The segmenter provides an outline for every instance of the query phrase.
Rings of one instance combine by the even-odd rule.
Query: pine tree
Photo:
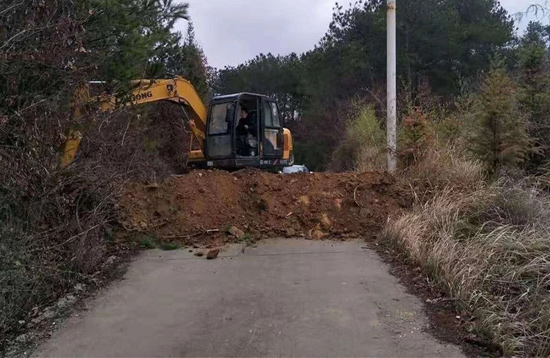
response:
[[[210,87],[208,83],[209,69],[206,57],[203,50],[196,40],[193,22],[189,21],[186,35],[183,42],[169,51],[165,64],[165,76],[174,76],[178,75],[183,77],[190,81],[204,100],[207,100],[210,93]]]
[[[477,129],[471,139],[471,149],[486,165],[489,172],[494,175],[504,169],[517,169],[523,163],[530,150],[530,140],[528,135],[526,118],[521,114],[518,91],[514,83],[504,68],[501,62],[495,60],[479,92],[476,104]]]
[[[519,98],[523,113],[527,114],[529,125],[529,132],[533,139],[537,150],[532,152],[529,159],[531,171],[535,171],[548,160],[548,156],[550,153],[550,62],[547,45],[545,38],[547,36],[549,27],[545,27],[537,22],[530,22],[526,33],[522,39],[519,49],[520,75],[520,92]]]

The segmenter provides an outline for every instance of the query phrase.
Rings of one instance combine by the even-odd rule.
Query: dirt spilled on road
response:
[[[358,173],[322,173],[283,175],[248,169],[232,173],[217,170],[205,171],[195,171],[187,175],[172,178],[157,184],[130,183],[125,186],[123,195],[119,201],[123,224],[129,231],[150,233],[163,242],[202,243],[214,236],[227,242],[250,237],[255,239],[274,236],[305,237],[310,239],[361,237],[368,239],[375,238],[389,216],[397,214],[409,201],[396,186],[395,180],[390,174],[377,172]],[[232,225],[245,234],[225,235]]]

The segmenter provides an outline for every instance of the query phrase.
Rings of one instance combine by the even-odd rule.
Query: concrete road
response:
[[[228,246],[218,259],[209,261],[194,256],[186,250],[146,252],[133,262],[125,278],[91,302],[89,310],[71,318],[37,351],[36,356],[148,357],[153,356],[183,357],[214,356],[249,357],[255,356],[326,357],[462,357],[459,348],[441,343],[422,331],[427,323],[419,299],[406,293],[373,251],[362,249],[362,242],[339,242],[292,240],[270,240],[262,243],[256,248],[247,248],[243,254],[239,245]]]

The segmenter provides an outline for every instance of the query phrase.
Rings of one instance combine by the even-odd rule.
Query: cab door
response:
[[[283,155],[283,125],[276,102],[268,99],[263,99],[262,102],[262,145],[263,149],[262,154],[262,158],[270,159],[271,158],[275,159],[276,158],[280,159]]]
[[[207,124],[206,149],[206,157],[209,159],[224,159],[234,157],[233,152],[233,131],[232,129],[235,116],[235,103],[231,101],[231,102],[214,103],[211,107],[209,113]]]

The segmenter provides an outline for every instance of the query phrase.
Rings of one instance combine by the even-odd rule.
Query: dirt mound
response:
[[[224,233],[232,226],[239,228],[249,236],[255,238],[270,236],[305,236],[312,239],[319,239],[326,236],[337,237],[358,237],[374,238],[389,216],[398,213],[407,201],[396,188],[394,178],[387,173],[369,172],[360,174],[350,173],[341,174],[323,173],[283,175],[248,169],[232,173],[224,171],[195,171],[187,175],[171,178],[159,184],[130,183],[125,186],[123,195],[119,202],[125,227],[130,230],[152,233],[161,241],[181,241],[189,243],[204,240],[206,231],[219,230],[219,237],[231,241]]]

